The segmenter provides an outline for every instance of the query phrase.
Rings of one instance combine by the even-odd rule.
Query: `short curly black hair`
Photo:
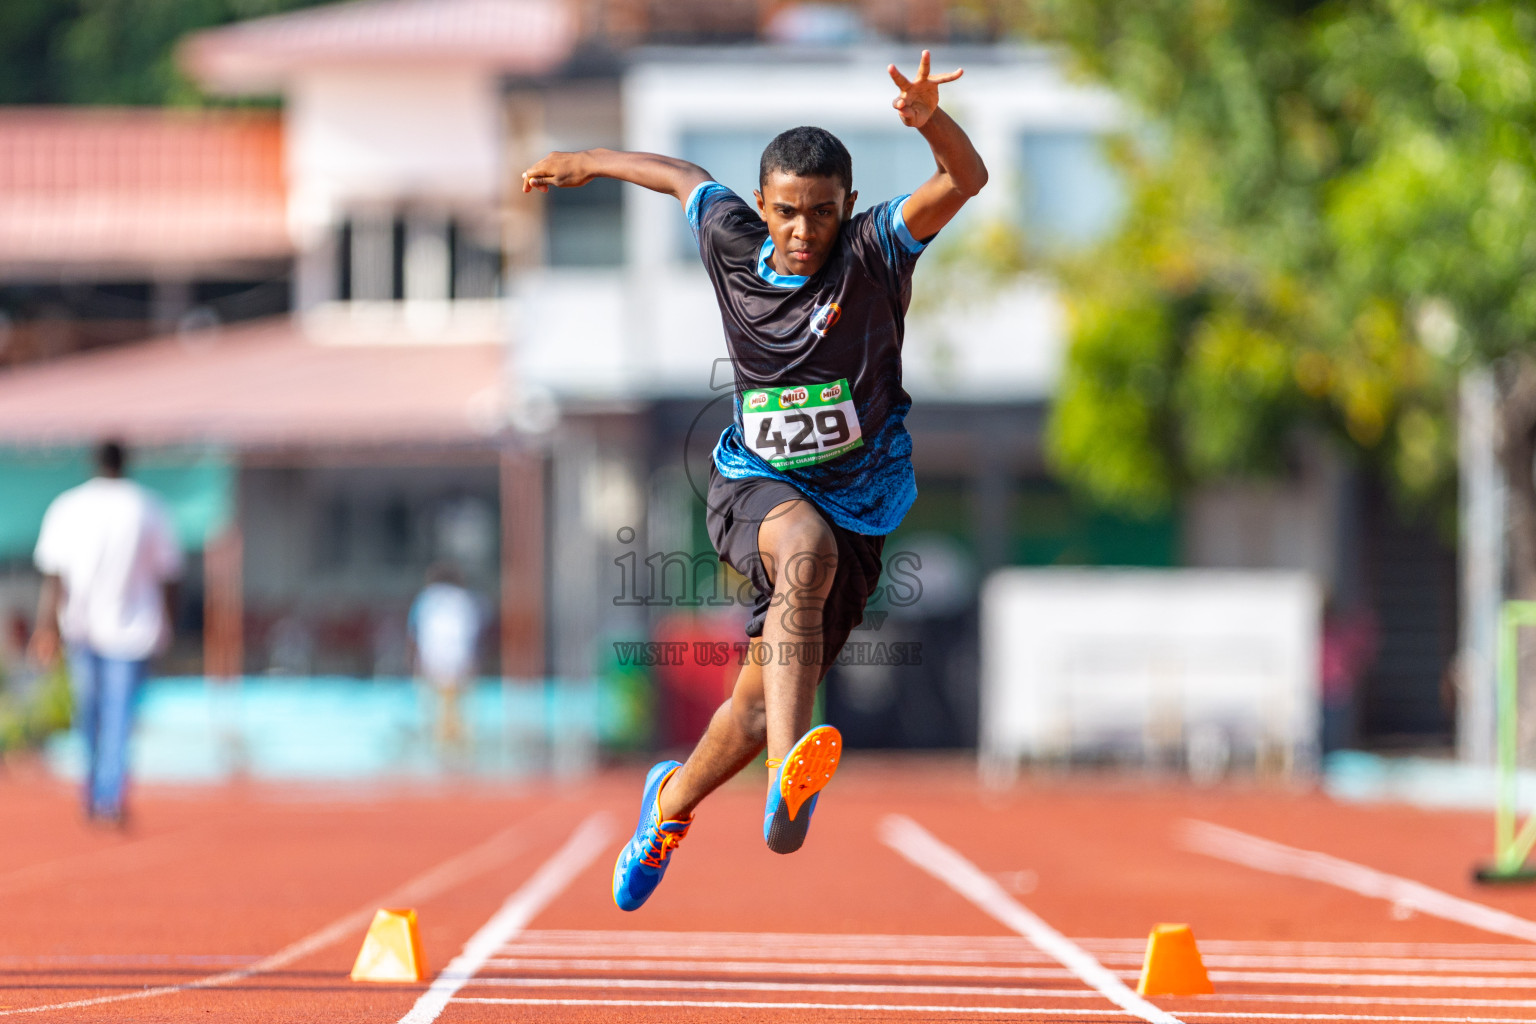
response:
[[[852,192],[852,161],[848,150],[836,136],[819,127],[801,126],[782,132],[768,144],[761,156],[759,185],[761,189],[771,172],[781,171],[798,176],[825,176],[837,179],[847,191]]]

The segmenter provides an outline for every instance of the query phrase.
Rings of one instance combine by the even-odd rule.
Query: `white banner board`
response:
[[[1022,759],[1112,759],[1187,763],[1193,772],[1219,773],[1234,758],[1286,771],[1309,770],[1315,762],[1319,711],[1320,594],[1308,574],[1278,571],[1074,569],[1007,569],[990,576],[983,589],[980,754],[984,771],[1011,773]]]

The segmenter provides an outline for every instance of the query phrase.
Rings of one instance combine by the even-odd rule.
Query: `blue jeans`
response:
[[[123,810],[128,764],[128,743],[131,730],[134,699],[147,674],[147,661],[105,657],[82,647],[72,647],[69,652],[75,703],[75,724],[85,741],[88,756],[84,792],[87,813],[93,817],[121,817]]]

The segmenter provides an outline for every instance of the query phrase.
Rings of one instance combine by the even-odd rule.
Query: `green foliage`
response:
[[[51,0],[8,0],[0,5],[0,103],[37,103],[53,101],[61,94],[60,68],[52,59],[55,42],[67,26],[74,5]]]
[[[25,686],[11,682],[10,686],[0,685],[0,755],[13,751],[37,746],[51,734],[69,728],[72,706],[68,676],[61,660],[57,667]]]
[[[613,750],[648,750],[654,740],[656,692],[656,682],[650,669],[643,666],[622,663],[613,653],[616,649],[615,642],[610,640],[598,648],[601,665],[599,673],[599,737],[605,748]],[[638,639],[624,636],[620,642]]]
[[[1253,0],[1041,0],[1030,8],[1025,28],[1064,42],[1081,72],[1112,86],[1166,135],[1161,147],[1115,146],[1133,198],[1123,230],[1102,248],[1061,266],[1073,317],[1071,352],[1050,432],[1051,452],[1068,476],[1102,499],[1142,511],[1168,506],[1180,489],[1198,480],[1271,471],[1283,464],[1289,441],[1300,429],[1330,433],[1419,500],[1448,497],[1455,466],[1451,413],[1455,377],[1462,367],[1528,348],[1536,326],[1536,15],[1519,3],[1346,0],[1323,4]]]
[[[189,31],[312,5],[326,0],[5,0],[0,5],[0,103],[67,103],[82,104],[197,105],[205,99],[181,73],[174,61],[175,46]]]

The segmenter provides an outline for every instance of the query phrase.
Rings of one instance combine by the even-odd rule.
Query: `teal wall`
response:
[[[156,492],[168,506],[181,547],[189,551],[201,550],[208,538],[218,533],[228,522],[232,513],[236,468],[233,459],[223,452],[174,450],[149,450],[130,456],[129,476]],[[90,478],[92,474],[90,449],[24,450],[0,447],[0,560],[29,558],[36,542],[43,515],[49,503],[63,491]]]
[[[407,679],[362,680],[330,677],[251,677],[228,683],[213,683],[200,676],[151,679],[141,692],[131,756],[133,777],[146,782],[215,783],[237,778],[292,782],[430,778],[451,774],[509,778],[552,772],[578,774],[594,768],[599,746],[630,745],[628,713],[622,698],[601,682],[554,680],[508,683],[485,680],[466,688],[460,704],[467,742],[446,752],[434,743],[435,693]],[[45,751],[50,766],[63,777],[80,778],[86,758],[82,739],[73,732],[55,735]]]

